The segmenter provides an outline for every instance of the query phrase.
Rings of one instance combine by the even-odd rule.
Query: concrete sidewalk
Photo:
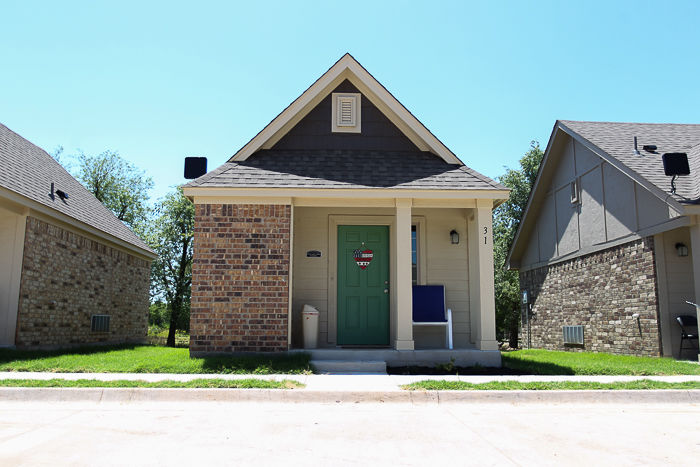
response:
[[[69,373],[0,372],[0,379],[84,379],[108,381],[119,380],[139,380],[151,382],[167,380],[186,381],[197,379],[221,379],[232,380],[249,378],[278,381],[288,379],[304,384],[305,388],[289,390],[267,389],[190,389],[121,388],[0,388],[0,400],[29,401],[92,401],[96,402],[177,401],[205,401],[234,402],[238,401],[347,403],[372,402],[437,403],[464,402],[530,403],[534,402],[555,403],[679,403],[700,404],[700,390],[662,390],[544,391],[408,391],[400,389],[401,385],[429,379],[478,383],[493,381],[515,381],[524,382],[547,381],[586,381],[606,383],[632,381],[646,379],[669,382],[700,381],[700,375],[652,376],[463,376],[350,374],[342,375],[232,375],[206,374]]]
[[[286,379],[296,381],[307,386],[296,391],[401,391],[400,386],[420,381],[429,380],[460,381],[476,384],[495,381],[546,382],[586,381],[604,383],[637,381],[646,379],[658,381],[671,382],[700,381],[700,375],[646,376],[614,375],[586,375],[564,376],[528,375],[403,375],[357,374],[292,375],[288,374],[264,375],[248,374],[242,375],[220,374],[178,374],[156,373],[64,373],[42,372],[0,372],[0,379],[38,379],[42,380],[57,379],[77,380],[82,379],[107,381],[122,380],[140,380],[150,382],[169,380],[176,381],[189,381],[197,379],[222,379],[226,380],[251,379],[278,381]]]

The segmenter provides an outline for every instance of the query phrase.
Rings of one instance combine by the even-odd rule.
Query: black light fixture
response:
[[[454,244],[459,244],[459,235],[457,231],[453,229],[450,233],[451,243]]]
[[[687,257],[688,255],[688,248],[684,243],[680,242],[675,244],[675,246],[677,253],[679,257]]]

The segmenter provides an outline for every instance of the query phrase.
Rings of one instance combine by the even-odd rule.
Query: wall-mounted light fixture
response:
[[[680,257],[684,257],[688,256],[688,247],[683,243],[680,242],[675,244],[675,247],[677,251],[677,255]]]
[[[456,230],[452,230],[450,233],[450,237],[452,245],[453,244],[459,244],[459,235],[457,231]]]

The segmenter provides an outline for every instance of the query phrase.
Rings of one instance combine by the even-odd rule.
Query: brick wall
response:
[[[230,205],[196,204],[192,290],[190,321],[190,350],[192,354],[227,352],[271,352],[288,350],[288,324],[291,206],[285,205]]]
[[[657,287],[653,237],[652,236],[560,263],[520,273],[521,288],[529,291],[533,314],[530,322],[532,347],[556,350],[581,350],[640,355],[660,355],[660,335],[659,331]],[[562,325],[584,325],[584,348],[563,345]],[[521,332],[521,346],[526,347],[528,342],[527,327],[524,321]],[[635,313],[640,314],[639,322],[631,316]]]
[[[92,343],[144,342],[147,333],[148,318],[150,263],[121,251],[32,217],[27,217],[16,339],[17,348],[58,347]],[[110,314],[110,332],[91,332],[91,318],[93,314]]]

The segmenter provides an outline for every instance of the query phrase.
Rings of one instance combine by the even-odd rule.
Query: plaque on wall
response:
[[[306,252],[306,257],[313,258],[318,258],[322,257],[322,252],[318,250],[310,250]]]

